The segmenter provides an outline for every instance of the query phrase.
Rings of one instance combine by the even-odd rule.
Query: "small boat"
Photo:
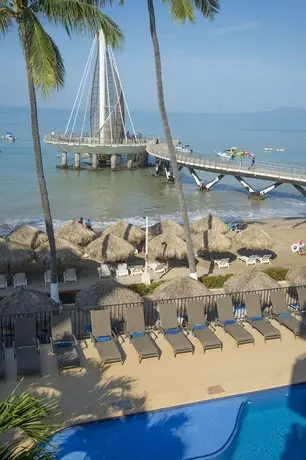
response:
[[[229,154],[228,151],[219,151],[221,152],[217,152],[217,156],[220,157],[225,158],[229,160],[233,160],[235,159],[235,155],[233,154]]]
[[[14,143],[16,139],[14,135],[13,134],[13,133],[8,132],[3,136],[1,136],[1,139],[8,141],[10,143]]]
[[[186,144],[184,145],[179,145],[175,146],[175,149],[180,152],[185,153],[193,153],[193,151],[190,147],[190,145]]]
[[[283,152],[286,150],[283,148],[279,148],[265,147],[264,150],[266,152],[272,152],[274,151],[279,152]]]
[[[222,157],[229,159],[234,159],[237,157],[247,156],[248,157],[254,157],[254,154],[250,152],[242,150],[238,150],[236,147],[232,147],[232,148],[217,153],[217,156]]]

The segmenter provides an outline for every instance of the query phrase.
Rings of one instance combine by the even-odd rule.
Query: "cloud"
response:
[[[242,32],[252,30],[258,27],[259,23],[255,21],[250,21],[237,25],[232,25],[221,27],[219,27],[211,29],[212,36],[213,35],[224,35],[238,32]]]

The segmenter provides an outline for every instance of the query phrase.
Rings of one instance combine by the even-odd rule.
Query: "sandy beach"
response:
[[[263,220],[247,221],[250,226],[259,225],[275,239],[275,245],[271,251],[265,251],[272,254],[271,264],[266,265],[255,264],[260,271],[269,268],[288,268],[292,266],[297,266],[306,265],[306,256],[301,256],[292,252],[291,245],[300,240],[306,240],[306,218],[291,218],[276,218]],[[83,259],[74,264],[77,271],[78,279],[77,283],[64,283],[61,270],[60,273],[60,291],[69,290],[81,289],[89,286],[97,281],[98,277],[97,271],[98,263],[88,259]],[[234,244],[229,255],[231,259],[229,268],[220,270],[216,267],[212,268],[210,260],[197,258],[197,270],[198,276],[207,276],[223,274],[233,274],[250,269],[254,266],[249,266],[237,259],[239,248]],[[19,268],[26,272],[30,288],[46,292],[49,292],[49,286],[44,285],[43,268],[34,263]],[[152,281],[156,281],[160,279],[171,279],[182,276],[187,276],[189,272],[187,266],[180,263],[170,267],[165,275],[155,275],[151,272]],[[141,283],[141,275],[136,275],[119,278],[118,281],[125,285]],[[129,260],[129,265],[144,263],[144,254],[140,254]],[[7,295],[15,291],[10,284],[8,289],[1,291],[0,296]],[[16,272],[20,269],[16,267],[13,272]],[[98,233],[102,229],[94,229]],[[280,283],[286,285],[286,281]],[[230,232],[229,236],[234,236]]]

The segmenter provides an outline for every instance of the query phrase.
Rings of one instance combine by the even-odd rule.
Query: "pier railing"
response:
[[[175,301],[177,306],[177,316],[183,320],[187,319],[186,305],[191,298],[180,298],[180,299],[144,301],[145,324],[148,329],[157,329],[159,323],[158,304],[166,304]],[[76,309],[74,306],[67,306],[61,314],[71,317],[73,329],[76,338],[80,340],[89,337],[91,329],[90,310],[95,309],[102,309],[104,307]],[[41,343],[48,343],[51,332],[51,315],[58,315],[59,311],[55,310],[54,311],[30,313],[36,318],[37,330],[37,335]],[[271,292],[280,291],[284,292],[286,296],[287,305],[296,304],[298,296],[295,287],[250,291],[259,295],[261,299],[261,304],[267,313],[271,308],[271,302],[270,300]],[[0,340],[7,347],[13,346],[14,336],[14,326],[16,318],[21,318],[30,315],[9,315],[5,316],[0,316]],[[111,312],[112,327],[119,333],[124,333],[125,315],[126,308],[137,305],[142,305],[142,303],[128,303],[125,304],[106,306],[104,308],[109,308]],[[213,321],[218,317],[217,304],[217,299],[230,294],[220,293],[221,294],[212,294],[193,298],[201,301],[209,321]],[[231,294],[234,315],[238,319],[243,319],[245,315],[244,297],[246,293],[239,292]]]
[[[75,134],[69,135],[62,133],[53,133],[51,134],[46,134],[44,137],[44,142],[54,144],[75,145],[82,146],[80,145],[93,146],[107,145],[118,146],[123,144],[126,145],[137,146],[142,145],[146,145],[149,140],[140,138],[142,139],[137,138],[129,139],[123,139],[121,144],[115,142],[109,143],[110,142],[105,143],[98,137],[83,136]]]
[[[263,176],[269,176],[275,178],[291,180],[301,180],[306,182],[306,166],[295,166],[280,164],[276,164],[264,162],[256,162],[254,166],[251,165],[251,159],[244,157],[238,157],[234,160],[223,158],[216,155],[205,155],[194,153],[181,153],[178,149],[176,156],[178,163],[187,167],[216,171],[223,171],[234,175],[235,174],[245,173],[256,176],[256,174]],[[148,153],[157,158],[170,161],[170,157],[166,147],[162,144],[150,144],[147,149]]]

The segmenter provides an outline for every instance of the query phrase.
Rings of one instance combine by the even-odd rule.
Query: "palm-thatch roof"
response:
[[[139,243],[145,239],[145,232],[139,228],[133,225],[126,221],[122,220],[114,224],[104,230],[102,236],[104,237],[111,234],[116,236],[122,239],[127,241],[132,244],[135,245]]]
[[[48,311],[56,309],[58,307],[56,303],[45,293],[30,289],[26,288],[20,288],[15,292],[10,295],[4,297],[0,302],[0,315],[7,315],[22,314]]]
[[[18,266],[23,265],[33,260],[35,256],[35,252],[28,247],[21,244],[3,239],[0,239],[0,267],[7,267],[8,265],[13,266]]]
[[[225,235],[214,229],[204,231],[203,233],[197,233],[192,235],[192,239],[194,250],[198,252],[202,251],[205,252],[224,252],[230,250],[232,246],[232,242],[230,238],[226,237]]]
[[[167,232],[160,235],[150,240],[148,244],[148,250],[149,256],[157,259],[166,260],[170,260],[175,259],[182,260],[187,257],[187,247],[185,241],[175,235],[171,234]]]
[[[261,271],[254,268],[253,269],[238,273],[232,276],[225,282],[223,287],[226,292],[243,292],[255,290],[272,289],[280,287],[279,283]]]
[[[254,250],[260,250],[271,249],[275,243],[273,238],[258,225],[253,225],[235,235],[234,240],[236,244],[243,248]]]
[[[65,265],[74,263],[79,260],[83,256],[83,252],[79,246],[75,245],[63,238],[55,237],[56,251],[56,255],[58,263]],[[50,247],[48,241],[38,247],[36,251],[36,256],[38,262],[44,265],[50,265]]]
[[[122,239],[113,234],[108,234],[97,239],[90,244],[86,248],[86,253],[90,258],[99,262],[117,262],[127,260],[130,256],[134,254],[135,248],[129,242]]]
[[[142,302],[142,297],[138,294],[127,288],[122,285],[114,280],[110,279],[106,279],[100,281],[89,287],[81,290],[76,296],[75,306],[76,308],[97,307],[107,305],[113,305],[131,303],[138,302]]]
[[[8,235],[8,240],[14,242],[21,244],[30,248],[34,250],[41,244],[47,240],[47,235],[43,232],[32,226],[28,225],[23,225],[16,229]]]
[[[227,233],[228,229],[225,223],[217,217],[210,214],[209,215],[199,219],[194,222],[191,226],[192,231],[196,232],[197,233],[201,233],[207,230],[215,230],[219,232],[224,234]]]
[[[306,266],[297,266],[295,267],[291,267],[288,271],[286,275],[286,278],[291,284],[296,285],[306,285]]]
[[[169,233],[173,235],[177,236],[181,238],[184,237],[184,231],[183,227],[173,220],[169,219],[165,219],[157,223],[150,228],[150,231],[151,235],[156,236],[160,235],[163,233]]]
[[[159,299],[169,299],[184,298],[202,296],[209,294],[209,290],[200,282],[187,276],[185,277],[181,277],[166,281],[157,287],[154,291],[154,296]]]
[[[95,233],[84,225],[76,221],[72,220],[63,225],[56,233],[56,237],[64,239],[76,245],[84,246],[92,242],[95,238]]]

